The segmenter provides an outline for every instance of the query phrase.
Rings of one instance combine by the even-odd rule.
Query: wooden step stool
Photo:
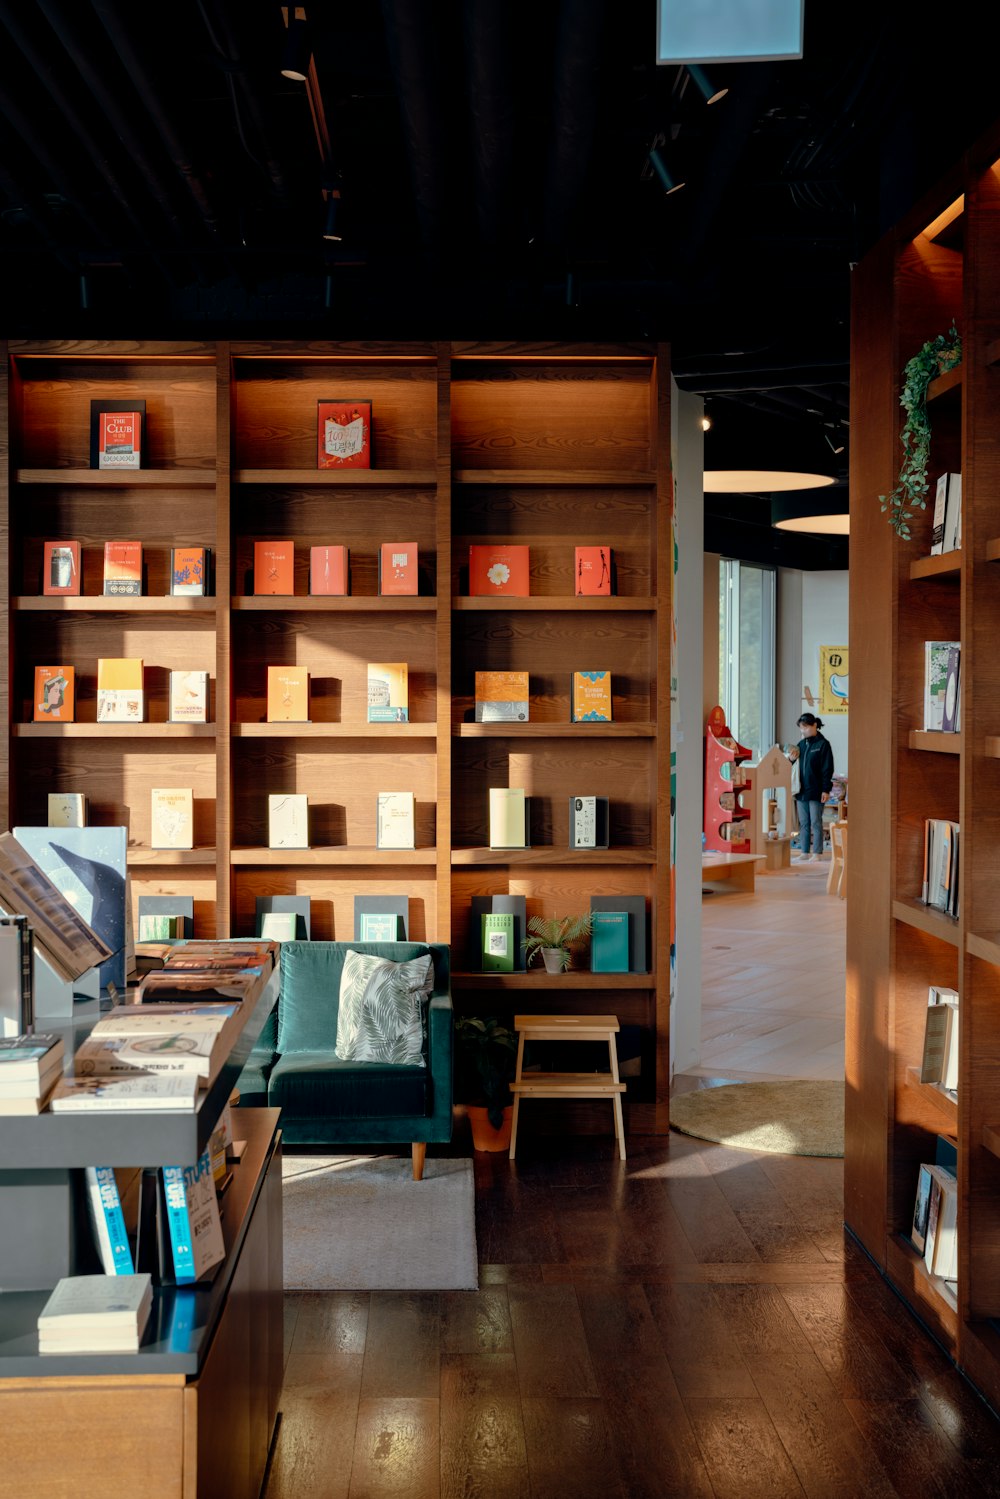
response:
[[[619,1078],[615,1037],[620,1028],[616,1016],[584,1016],[522,1015],[514,1017],[514,1029],[519,1033],[515,1078],[510,1088],[514,1098],[509,1159],[515,1158],[519,1110],[522,1097],[547,1098],[611,1098],[614,1126],[621,1161],[626,1159],[621,1097],[627,1086]],[[525,1040],[604,1041],[608,1044],[610,1069],[609,1073],[532,1073],[522,1076]]]

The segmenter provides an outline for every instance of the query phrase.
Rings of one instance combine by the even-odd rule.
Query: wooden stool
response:
[[[621,1161],[626,1159],[621,1097],[627,1086],[619,1078],[615,1037],[620,1028],[616,1016],[580,1016],[523,1015],[514,1017],[514,1028],[519,1034],[515,1078],[510,1088],[514,1097],[509,1158],[513,1161],[515,1154],[520,1103],[522,1097],[549,1098],[608,1098],[612,1099],[614,1127]],[[531,1073],[522,1077],[525,1040],[604,1041],[608,1044],[610,1069],[609,1073]]]
[[[845,820],[831,824],[830,828],[831,842],[831,861],[826,888],[828,893],[835,893],[842,899],[846,898],[847,884],[847,836],[848,826]]]

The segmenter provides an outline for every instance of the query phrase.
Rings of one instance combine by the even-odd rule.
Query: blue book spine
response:
[[[163,1166],[164,1193],[168,1228],[174,1267],[174,1278],[179,1283],[189,1283],[195,1280],[194,1260],[184,1168],[180,1166]]]
[[[134,1266],[127,1235],[121,1203],[113,1168],[109,1167],[96,1167],[94,1173],[108,1238],[114,1275],[130,1275],[134,1273]]]

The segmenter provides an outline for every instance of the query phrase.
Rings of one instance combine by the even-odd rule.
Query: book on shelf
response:
[[[481,948],[482,970],[486,972],[512,972],[514,968],[514,915],[510,912],[484,912],[481,916]]]
[[[921,1083],[935,1083],[952,1092],[957,1092],[959,1055],[959,991],[948,987],[932,985],[929,988],[920,1076]]]
[[[372,404],[370,400],[323,399],[318,402],[318,465],[319,469],[338,468],[371,468],[371,436]]]
[[[27,1033],[34,1025],[34,955],[32,930],[25,916],[0,914],[0,1037],[15,1038]],[[3,1093],[3,1075],[0,1069],[0,1093]]]
[[[89,1039],[127,1038],[173,1034],[188,1029],[204,1033],[221,1034],[240,1011],[240,1004],[234,1001],[227,1005],[215,1004],[182,1003],[152,1007],[133,1004],[118,1005],[102,1016],[92,1027]]]
[[[99,658],[97,678],[97,723],[137,723],[144,721],[144,694],[143,661],[139,658]]]
[[[208,719],[208,671],[193,671],[171,670],[169,676],[168,721],[172,723],[206,723]]]
[[[630,953],[629,930],[629,915],[627,911],[596,910],[591,912],[591,972],[624,973],[629,971]]]
[[[294,916],[294,922],[289,939],[281,938],[275,940],[309,940],[311,936],[311,900],[309,896],[289,895],[266,895],[255,897],[255,929],[258,939],[273,935],[263,930],[264,919],[269,915]]]
[[[349,549],[344,545],[321,545],[310,547],[310,594],[317,596],[347,596],[349,592]]]
[[[602,796],[569,796],[569,848],[574,849],[601,849],[609,847],[609,798]]]
[[[960,690],[961,660],[961,646],[956,643],[949,647],[945,671],[946,676],[941,727],[943,732],[958,733],[961,728],[961,695]]]
[[[92,399],[90,405],[90,467],[98,469],[139,469],[145,466],[145,438],[146,404],[144,399],[125,401]]]
[[[73,722],[75,718],[75,668],[69,665],[36,666],[34,670],[33,722]]]
[[[150,822],[150,846],[154,849],[194,849],[193,812],[193,788],[181,788],[152,788],[150,794],[151,817]]]
[[[219,1035],[213,1030],[194,1030],[175,1019],[173,1028],[159,1033],[124,1036],[92,1035],[80,1044],[74,1058],[74,1072],[77,1077],[101,1077],[134,1076],[141,1073],[193,1076],[206,1082],[212,1075],[213,1063],[219,1056]]]
[[[135,1269],[127,1233],[120,1195],[114,1169],[107,1166],[86,1166],[85,1173],[88,1213],[97,1248],[105,1275],[110,1276],[133,1275]]]
[[[365,940],[363,930],[364,917],[370,914],[380,917],[391,916],[396,919],[392,937],[388,940],[407,940],[409,921],[409,898],[407,894],[398,895],[386,892],[374,892],[370,894],[354,895],[353,924],[353,940]],[[387,940],[380,938],[371,940]]]
[[[387,542],[380,545],[378,560],[379,592],[381,596],[416,596],[419,592],[418,567],[418,546],[416,542]]]
[[[377,793],[376,822],[376,847],[380,849],[411,849],[415,847],[415,795],[407,790]]]
[[[497,545],[471,544],[469,551],[469,596],[493,596],[530,597],[530,548],[526,545]]]
[[[932,1178],[932,1168],[930,1164],[924,1163],[918,1167],[918,1177],[910,1237],[915,1249],[922,1254],[925,1248],[929,1213]]]
[[[267,666],[267,722],[309,722],[310,701],[310,676],[308,671],[294,666]]]
[[[200,1281],[225,1258],[220,1214],[209,1152],[205,1151],[193,1166],[163,1166],[162,1175],[174,1279],[180,1284]]]
[[[308,798],[306,794],[281,794],[268,794],[268,847],[273,848],[307,849],[309,844]]]
[[[925,1264],[930,1273],[943,1278],[954,1278],[957,1274],[957,1232],[958,1186],[955,1174],[939,1164],[931,1164],[930,1169],[931,1180],[924,1251]]]
[[[962,495],[962,475],[958,473],[942,473],[936,480],[930,551],[931,555],[938,555],[956,550],[960,547]]]
[[[103,595],[113,597],[142,597],[142,576],[143,550],[141,542],[130,540],[112,540],[104,543]]]
[[[294,544],[290,541],[254,541],[254,596],[273,595],[294,596]]]
[[[210,549],[205,546],[186,546],[171,548],[170,594],[174,596],[206,596],[209,592]]]
[[[612,592],[612,548],[606,545],[596,546],[576,546],[574,557],[574,570],[575,592],[576,596],[610,596]]]
[[[647,952],[647,904],[645,895],[616,895],[591,895],[590,900],[590,910],[593,915],[601,911],[626,912],[629,917],[629,972],[649,972]]]
[[[961,646],[959,642],[927,640],[924,645],[924,731],[941,731],[948,683],[948,667],[950,651]]]
[[[375,912],[367,911],[360,914],[360,927],[359,940],[370,942],[394,942],[400,939],[400,915],[396,912]]]
[[[944,537],[949,475],[944,473],[938,476],[935,487],[935,498],[932,516],[930,555],[941,555],[944,550]]]
[[[194,897],[175,894],[162,896],[138,895],[137,913],[141,931],[144,917],[166,916],[177,927],[176,938],[151,938],[139,939],[145,941],[173,941],[177,938],[193,938]]]
[[[261,935],[280,942],[295,940],[298,917],[295,912],[284,912],[272,911],[262,915],[260,930]]]
[[[79,978],[90,969],[112,957],[112,950],[85,921],[74,906],[10,832],[0,833],[0,907],[9,914],[26,916],[31,926],[35,947],[62,980],[69,982]]]
[[[529,722],[529,673],[525,671],[475,671],[475,722]]]
[[[47,1081],[51,1075],[61,1073],[64,1060],[64,1041],[60,1034],[53,1032],[37,1032],[0,1038],[0,1083],[7,1085],[31,1086],[36,1092],[44,1090]]]
[[[176,1074],[158,1075],[144,1072],[125,1077],[82,1077],[64,1078],[58,1083],[51,1097],[49,1107],[53,1113],[109,1112],[141,1110],[179,1112],[194,1112],[198,1091],[198,1079],[194,1075]]]
[[[389,722],[407,722],[409,717],[408,708],[408,663],[367,663],[367,719],[368,723]]]
[[[612,722],[612,680],[610,670],[574,671],[571,683],[571,722]]]
[[[495,894],[471,897],[468,930],[468,954],[466,962],[472,972],[482,968],[482,915],[496,913],[510,913],[513,918],[513,936],[512,947],[513,971],[525,972],[524,941],[527,933],[526,922],[526,897],[522,895]]]
[[[81,543],[77,540],[43,542],[42,595],[47,596],[80,596],[82,590]]]
[[[139,941],[144,943],[153,942],[166,942],[184,937],[185,918],[182,914],[147,913],[139,915]]]
[[[49,792],[47,796],[47,819],[49,827],[82,827],[87,825],[88,802],[85,794],[72,792],[58,793]]]
[[[958,823],[945,819],[927,819],[925,823],[924,860],[922,899],[924,903],[953,917],[959,915],[959,850],[960,832]]]
[[[39,1353],[56,1354],[130,1352],[138,1351],[152,1308],[152,1281],[149,1273],[63,1277],[58,1281],[37,1319]]]
[[[491,787],[488,793],[489,824],[489,848],[528,848],[528,804],[524,788]]]
[[[100,963],[100,985],[105,988],[109,983],[122,990],[125,982],[124,954],[126,927],[127,828],[119,826],[96,826],[68,829],[15,826],[13,833],[20,846],[31,856],[64,898],[106,945],[112,955]]]

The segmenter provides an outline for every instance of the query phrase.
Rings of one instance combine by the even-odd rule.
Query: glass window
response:
[[[775,721],[775,616],[776,578],[774,569],[724,558],[720,564],[720,646],[719,653],[720,685],[719,700],[726,713],[728,723],[736,738],[758,758],[774,743]]]

